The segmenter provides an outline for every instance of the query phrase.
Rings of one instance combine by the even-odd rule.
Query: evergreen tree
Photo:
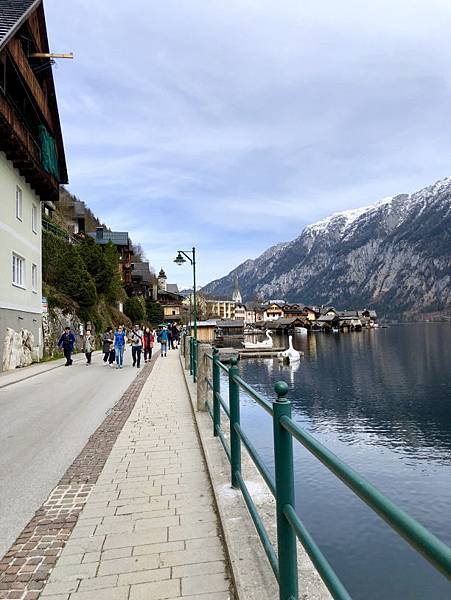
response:
[[[134,323],[142,323],[146,318],[146,309],[144,299],[142,296],[133,296],[126,299],[124,306],[124,312],[130,319]]]
[[[153,301],[150,298],[146,300],[146,305],[147,319],[152,325],[157,325],[163,321],[164,317],[164,311],[162,305],[158,302]]]

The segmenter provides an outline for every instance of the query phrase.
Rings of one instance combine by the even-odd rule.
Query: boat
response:
[[[299,327],[294,327],[294,331],[296,334],[300,334],[305,335],[308,333],[308,329],[306,327],[298,326]]]
[[[266,338],[264,341],[258,342],[243,342],[244,347],[247,349],[269,349],[273,347],[273,343],[271,331],[267,329],[266,334]]]
[[[292,342],[292,337],[290,334],[289,339],[289,348],[286,350],[278,354],[279,361],[283,362],[287,362],[290,364],[300,361],[300,356],[301,358],[300,352],[294,349]]]

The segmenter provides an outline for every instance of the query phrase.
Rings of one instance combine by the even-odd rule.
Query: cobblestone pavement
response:
[[[210,484],[199,442],[177,352],[172,350],[166,358],[159,358],[150,377],[145,384],[133,411],[118,437],[102,471],[89,496],[65,547],[42,592],[42,600],[153,600],[182,598],[186,600],[225,600],[233,597]]]
[[[75,526],[82,510],[105,464],[119,433],[130,415],[147,378],[155,363],[154,359],[150,364],[145,366],[103,422],[93,434],[80,454],[66,472],[56,487],[19,536],[13,545],[0,562],[0,598],[34,600],[38,598],[47,580]]]

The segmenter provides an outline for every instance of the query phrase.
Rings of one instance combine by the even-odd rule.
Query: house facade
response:
[[[41,219],[44,204],[51,206],[58,200],[60,183],[67,183],[67,172],[51,64],[48,58],[34,57],[38,53],[49,53],[44,11],[41,0],[0,1],[0,248],[0,371],[26,365],[42,356],[42,302]]]
[[[207,315],[210,317],[216,317],[220,319],[224,319],[235,320],[235,310],[236,304],[234,301],[226,300],[206,300]]]

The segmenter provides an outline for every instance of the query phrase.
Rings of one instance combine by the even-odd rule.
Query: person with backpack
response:
[[[166,327],[163,327],[160,331],[158,335],[157,340],[160,344],[161,350],[161,356],[163,357],[167,357],[168,341],[169,337],[168,335],[168,331]]]
[[[124,329],[120,324],[117,329],[114,335],[114,347],[116,363],[116,369],[123,369],[123,355],[126,350],[126,346],[127,338]]]
[[[144,360],[145,363],[150,362],[152,356],[152,352],[154,344],[154,336],[149,327],[146,327],[143,337]]]
[[[64,355],[66,359],[65,366],[71,366],[73,362],[71,356],[74,349],[75,340],[75,336],[71,331],[70,327],[65,327],[64,331],[60,338],[58,343],[58,347],[63,349]]]
[[[84,338],[83,343],[85,355],[87,360],[86,365],[91,365],[92,357],[92,353],[95,348],[95,337],[92,333],[90,329],[87,329]]]
[[[131,338],[132,348],[133,368],[136,364],[136,368],[140,368],[141,355],[143,344],[143,332],[139,325],[135,323]]]

